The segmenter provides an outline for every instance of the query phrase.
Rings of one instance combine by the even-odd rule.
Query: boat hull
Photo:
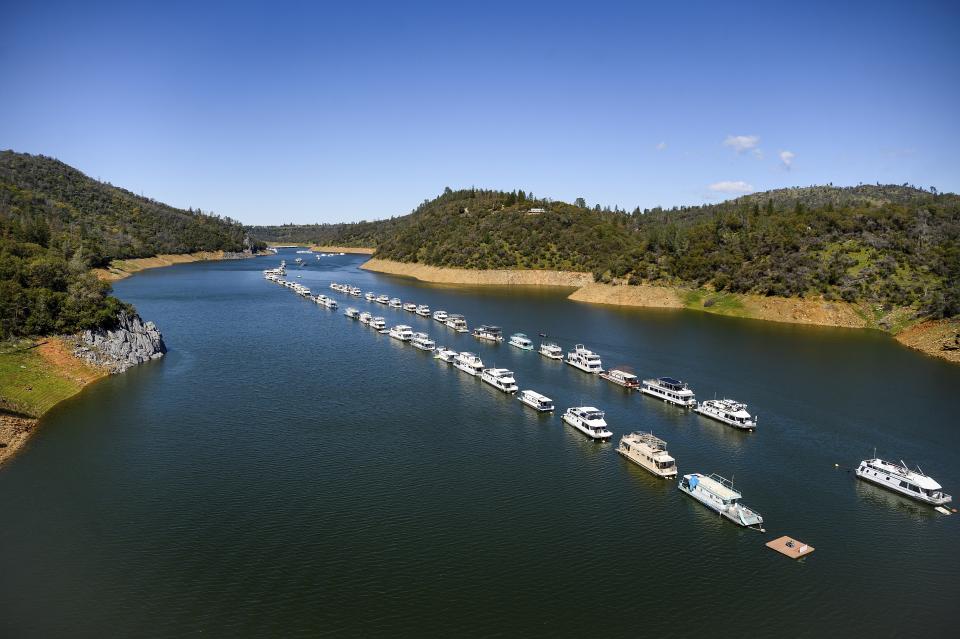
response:
[[[650,467],[642,457],[632,451],[622,449],[618,447],[616,451],[629,461],[649,472],[655,476],[660,478],[667,479],[675,478],[677,475],[677,471],[676,467],[665,471],[654,467]]]
[[[688,400],[680,400],[662,395],[647,388],[641,387],[640,392],[646,395],[683,408],[693,408],[696,404],[696,400],[692,398]]]
[[[569,425],[593,440],[600,441],[608,440],[613,434],[609,431],[605,431],[598,433],[586,427],[578,420],[569,417],[568,415],[564,414],[562,420]]]
[[[735,421],[707,408],[698,406],[693,409],[695,413],[714,420],[723,423],[740,430],[753,431],[756,427],[756,423],[752,421],[744,423]]]
[[[952,496],[946,496],[942,499],[933,500],[904,489],[897,484],[888,483],[879,479],[862,472],[859,466],[855,471],[856,476],[860,479],[918,502],[928,504],[934,506],[942,506],[952,501]]]

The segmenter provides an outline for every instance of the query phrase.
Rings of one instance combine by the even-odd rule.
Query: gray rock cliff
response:
[[[139,315],[121,312],[116,326],[110,329],[87,330],[80,334],[77,339],[74,355],[92,364],[108,368],[113,373],[121,373],[133,366],[162,356],[167,351],[160,332],[153,322],[143,322]]]

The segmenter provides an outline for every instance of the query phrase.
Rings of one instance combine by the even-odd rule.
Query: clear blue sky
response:
[[[742,191],[818,183],[901,182],[960,191],[960,2],[659,3],[651,8],[635,3],[577,2],[389,3],[361,2],[87,3],[83,2],[4,2],[0,31],[0,147],[57,157],[92,176],[175,205],[215,211],[251,223],[357,220],[402,214],[446,187],[522,188],[540,196],[630,207],[697,203],[730,197]]]

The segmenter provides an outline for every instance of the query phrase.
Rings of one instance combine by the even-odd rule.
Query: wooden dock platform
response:
[[[766,543],[766,546],[790,558],[795,559],[811,554],[816,549],[800,541],[787,536],[786,535]]]

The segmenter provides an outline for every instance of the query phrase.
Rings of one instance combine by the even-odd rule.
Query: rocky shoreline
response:
[[[92,365],[107,369],[112,374],[122,373],[134,366],[163,356],[166,352],[166,346],[159,330],[153,322],[144,322],[138,314],[128,315],[125,311],[120,313],[116,326],[109,329],[88,330],[75,337],[74,356]]]
[[[132,367],[162,357],[167,350],[159,329],[151,322],[144,322],[139,315],[121,312],[115,325],[108,329],[89,330],[76,335],[47,338],[37,349],[40,359],[49,370],[45,374],[48,378],[69,380],[70,388],[56,397],[56,401],[61,401],[78,392],[87,385],[106,375],[123,373]],[[56,403],[34,405],[33,410],[25,410],[4,396],[0,401],[0,464],[13,456],[28,440],[45,411]],[[37,392],[31,385],[23,389],[29,397],[30,391]]]
[[[812,298],[789,298],[723,293],[667,286],[596,283],[590,273],[530,270],[477,270],[439,267],[381,259],[373,257],[361,266],[364,270],[406,277],[432,283],[474,285],[523,285],[568,287],[577,288],[567,297],[575,302],[644,308],[687,309],[728,316],[789,323],[862,329],[876,329],[891,333],[900,343],[929,355],[960,364],[960,319],[919,322],[903,330],[892,328],[886,320],[870,321],[871,311],[863,305]],[[909,315],[911,309],[899,309]]]

